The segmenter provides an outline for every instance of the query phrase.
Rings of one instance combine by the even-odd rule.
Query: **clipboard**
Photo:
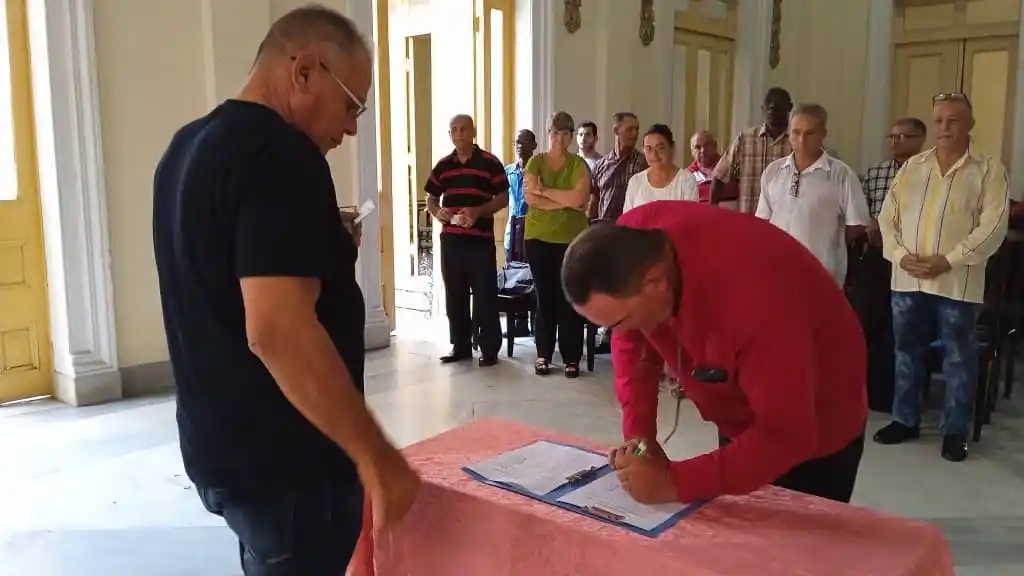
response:
[[[598,468],[582,470],[568,478],[566,483],[546,494],[538,494],[514,484],[488,479],[466,466],[461,469],[470,477],[485,484],[519,494],[596,520],[619,527],[649,538],[655,538],[708,502],[704,501],[689,504],[657,526],[649,530],[624,522],[621,517],[611,511],[581,507],[558,500],[564,496],[596,480],[614,472],[610,465],[606,464]],[[551,439],[541,439],[545,441],[604,456],[602,452]]]

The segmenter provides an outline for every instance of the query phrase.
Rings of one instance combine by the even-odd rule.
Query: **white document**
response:
[[[600,468],[608,463],[607,456],[598,454],[572,447],[545,441],[538,441],[534,443],[467,467],[488,480],[512,484],[538,495],[544,495],[567,483],[569,477],[582,471]]]
[[[676,503],[653,505],[646,505],[636,502],[622,486],[617,474],[610,473],[590,483],[561,497],[558,501],[579,507],[608,518],[646,530],[652,530],[685,508],[686,504]]]
[[[360,223],[374,211],[376,207],[375,203],[371,199],[367,199],[358,209],[358,215],[354,221],[357,225]]]

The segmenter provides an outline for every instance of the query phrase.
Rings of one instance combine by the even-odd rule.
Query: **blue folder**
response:
[[[621,527],[638,534],[651,538],[655,538],[673,526],[686,516],[700,508],[706,501],[689,504],[659,525],[650,530],[646,530],[592,510],[559,501],[560,498],[606,475],[614,472],[611,466],[607,464],[595,470],[581,471],[582,479],[577,481],[568,482],[546,494],[538,494],[513,484],[488,479],[467,467],[461,467],[469,476],[485,484],[520,494],[590,518]],[[582,450],[596,454],[604,454],[594,450],[550,439],[542,439],[545,441]]]

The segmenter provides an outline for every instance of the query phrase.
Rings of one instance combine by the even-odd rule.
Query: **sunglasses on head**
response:
[[[942,102],[963,102],[968,108],[973,109],[971,102],[967,95],[963,93],[956,92],[952,93],[940,93],[935,95],[932,101],[933,105]]]

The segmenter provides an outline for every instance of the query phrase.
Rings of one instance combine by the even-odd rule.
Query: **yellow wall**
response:
[[[166,360],[167,355],[152,246],[152,181],[155,165],[173,133],[185,123],[204,114],[213,103],[234,92],[246,74],[260,37],[265,33],[267,19],[308,2],[302,0],[180,0],[157,2],[132,0],[105,0],[91,4],[94,8],[95,36],[111,254],[119,360],[122,367]],[[352,150],[350,141],[329,156],[340,196],[355,195],[342,175],[351,174]],[[212,29],[204,19],[204,11],[213,6],[222,12],[229,1],[245,9],[228,19],[222,17]],[[344,0],[324,3],[345,10]]]

